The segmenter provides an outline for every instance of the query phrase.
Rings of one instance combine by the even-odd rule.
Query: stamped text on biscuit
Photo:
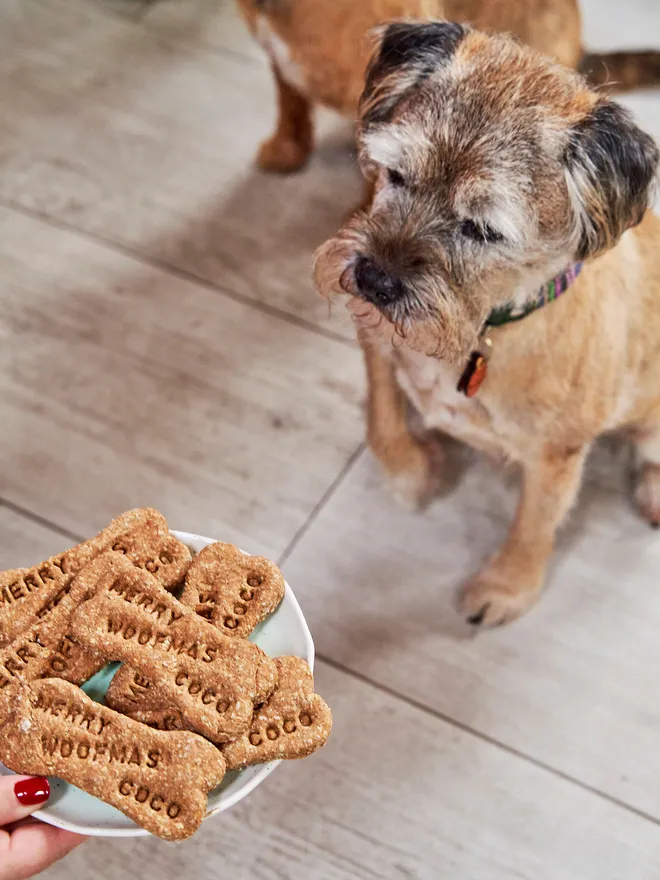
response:
[[[107,632],[114,635],[120,633],[126,641],[134,641],[143,647],[151,647],[166,652],[185,654],[193,659],[208,663],[213,663],[218,654],[218,647],[193,641],[169,632],[167,628],[184,616],[184,611],[178,611],[159,602],[150,595],[127,585],[118,580],[108,588],[108,593],[120,597],[126,602],[140,607],[154,617],[154,626],[136,626],[129,621],[122,620],[119,613],[110,613],[107,618]]]
[[[44,732],[41,738],[41,749],[44,755],[58,754],[65,758],[94,763],[98,761],[110,764],[123,764],[154,769],[158,767],[163,757],[161,750],[145,748],[121,731],[99,712],[94,711],[63,699],[53,698],[40,693],[34,707],[36,712],[47,718],[59,718],[66,723],[72,731],[66,735]]]
[[[166,704],[178,709],[191,727],[216,742],[224,742],[244,731],[248,726],[254,702],[264,701],[276,684],[276,665],[253,644],[247,641],[228,638],[165,592],[151,576],[128,566],[79,608],[74,617],[71,631],[74,638],[88,648],[102,653],[109,659],[120,660],[133,667],[156,688],[162,688]]]

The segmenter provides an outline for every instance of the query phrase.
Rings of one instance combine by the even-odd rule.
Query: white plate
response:
[[[119,811],[60,779],[50,777],[51,797],[46,807],[35,813],[36,817],[52,825],[86,835],[112,837],[135,837],[149,834]],[[304,658],[313,670],[314,663],[314,646],[310,631],[292,590],[287,583],[284,598],[277,610],[255,629],[250,638],[272,657],[287,655]],[[281,761],[274,762],[228,773],[220,785],[209,794],[207,817],[224,811],[239,802],[264,781]],[[82,687],[90,696],[101,702],[118,664],[113,664],[106,667]],[[197,553],[215,540],[183,532],[175,531],[171,533]],[[11,774],[9,770],[0,763],[0,775]]]

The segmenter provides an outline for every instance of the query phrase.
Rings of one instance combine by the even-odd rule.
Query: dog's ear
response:
[[[601,99],[583,120],[571,129],[565,157],[567,180],[576,215],[579,233],[578,258],[583,259],[594,256],[613,246],[624,232],[641,221],[648,206],[660,156],[653,139],[636,126],[630,113],[615,103]]]
[[[389,121],[396,105],[403,96],[426,79],[432,72],[448,62],[461,41],[469,31],[469,27],[451,22],[409,22],[401,21],[386,25],[376,30],[377,45],[367,68],[365,86],[360,102],[360,119],[364,127]]]

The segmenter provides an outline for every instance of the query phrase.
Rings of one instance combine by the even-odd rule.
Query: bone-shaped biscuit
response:
[[[112,544],[111,550],[124,554],[133,565],[150,573],[166,590],[171,590],[181,584],[190,565],[192,556],[188,547],[168,532],[167,522],[162,518],[162,522],[151,523],[126,535]]]
[[[164,586],[173,587],[181,581],[190,561],[190,551],[169,534],[166,521],[158,511],[146,508],[129,511],[116,518],[97,536],[30,569],[15,569],[0,573],[0,647],[7,644],[48,612],[69,589],[74,578],[85,565],[98,555],[113,547],[122,552],[135,564],[155,573]]]
[[[164,533],[160,525],[156,528],[147,525],[126,536],[113,544],[111,552],[124,555],[127,560],[136,567],[151,572],[164,588],[169,589],[179,584],[189,565],[191,556],[189,548],[167,532]],[[77,684],[82,684],[105,665],[105,658],[78,645],[67,633],[63,638],[61,651],[66,652],[68,659],[67,674],[58,676]]]
[[[165,733],[149,729],[91,700],[77,687],[61,680],[43,679],[14,691],[12,700],[0,705],[0,761],[15,772],[33,775],[55,775],[114,806],[145,829],[166,840],[181,840],[195,833],[206,813],[208,792],[222,781],[226,764],[219,750],[192,732]]]
[[[69,590],[62,593],[53,607],[39,620],[9,644],[0,649],[0,701],[6,700],[12,686],[46,677],[56,677],[79,683],[84,681],[105,664],[105,658],[98,654],[84,649],[67,635],[72,616],[79,606],[92,595],[102,575],[112,573],[114,564],[120,563],[122,567],[126,564],[124,558],[117,553],[109,552],[99,556],[83,568],[73,581]]]
[[[107,657],[130,665],[161,691],[168,704],[177,708],[192,727],[216,743],[225,742],[241,734],[249,725],[254,705],[266,700],[275,687],[277,674],[275,663],[255,645],[245,640],[227,638],[169,594],[147,573],[120,559],[117,563],[119,571],[99,582],[94,596],[81,606],[72,618],[71,635],[78,643]]]
[[[67,630],[70,619],[77,606],[91,595],[100,576],[111,563],[110,559],[119,559],[121,551],[126,560],[143,565],[148,564],[156,552],[164,558],[156,572],[169,580],[184,573],[190,553],[187,547],[170,535],[164,536],[149,526],[144,526],[122,538],[117,552],[109,551],[94,558],[38,612],[29,628],[23,631],[11,642],[0,648],[0,689],[20,673],[24,681],[47,676],[55,676],[81,685],[106,664],[103,656],[85,649],[72,640]],[[30,661],[21,663],[20,656]]]
[[[284,596],[285,583],[281,573],[275,564],[266,558],[248,556],[232,545],[219,542],[206,546],[193,560],[186,575],[184,589],[179,601],[210,622],[226,635],[236,637],[247,637],[259,623],[277,608]],[[134,718],[163,729],[185,729],[185,723],[168,709],[163,710],[163,699],[153,694],[147,699],[148,683],[142,684],[144,680],[140,673],[124,664],[115,674],[106,698],[108,704]]]
[[[237,548],[229,544],[217,542],[207,546],[195,557],[186,575],[185,584],[181,599],[182,603],[192,608],[226,634],[246,638],[258,624],[277,608],[284,596],[285,583],[281,573],[275,564],[266,558],[246,555]]]
[[[319,695],[315,694],[313,676],[307,663],[298,657],[281,657],[275,659],[278,672],[278,683],[273,693],[265,703],[255,709],[249,730],[233,741],[221,746],[229,770],[280,759],[294,759],[306,757],[325,744],[331,732],[332,722],[331,710]],[[165,705],[158,689],[149,687],[149,682],[133,670],[131,675],[125,678],[121,691],[115,687],[112,697],[112,707],[138,721],[160,730],[184,730],[190,728],[179,711]],[[110,697],[118,672],[112,682],[106,698]]]
[[[220,747],[229,770],[279,759],[294,759],[306,757],[324,745],[329,737],[332,726],[332,711],[319,695],[314,693],[314,682],[312,673],[306,661],[296,657],[280,657],[275,660],[278,670],[278,684],[270,698],[255,710],[249,730],[234,741]]]

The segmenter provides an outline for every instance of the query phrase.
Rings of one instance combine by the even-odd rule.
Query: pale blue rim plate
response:
[[[150,834],[113,807],[57,778],[50,778],[51,798],[46,806],[35,814],[36,818],[54,826],[88,836],[111,837],[138,837]],[[313,671],[315,651],[311,634],[299,604],[287,583],[284,598],[278,609],[256,628],[250,638],[272,657],[288,655],[304,658]],[[281,761],[276,761],[227,774],[221,785],[209,793],[206,819],[232,807],[248,795],[270,775]],[[83,689],[100,703],[119,664],[110,664],[84,685]],[[172,531],[173,535],[184,543],[195,553],[217,540],[181,531]],[[12,773],[0,763],[0,776]]]

